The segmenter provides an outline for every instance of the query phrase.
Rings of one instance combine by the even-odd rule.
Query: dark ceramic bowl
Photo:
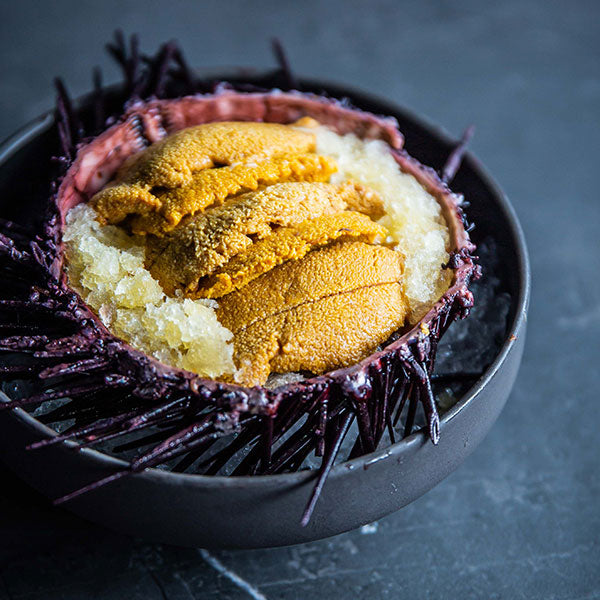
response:
[[[412,502],[445,478],[471,453],[487,433],[504,406],[514,382],[523,351],[530,286],[530,273],[523,233],[510,203],[476,160],[467,156],[451,187],[472,202],[468,216],[478,224],[473,236],[475,242],[490,235],[497,240],[503,287],[512,297],[506,338],[495,359],[469,391],[442,417],[440,443],[435,447],[424,433],[418,432],[401,441],[376,452],[333,467],[309,525],[302,528],[299,520],[313,487],[315,473],[310,471],[279,475],[244,477],[220,477],[173,473],[157,469],[149,469],[83,495],[69,502],[67,508],[84,518],[122,532],[151,540],[186,546],[248,548],[286,545],[314,540],[344,532],[380,518]],[[53,431],[19,408],[0,413],[0,449],[2,459],[31,486],[53,499],[124,468],[127,463],[97,451],[79,448],[68,442],[36,451],[25,451],[26,445],[54,435]],[[56,145],[51,131],[52,117],[48,114],[32,122],[0,146],[0,216],[11,219],[20,218],[29,208],[18,199],[47,195],[47,173],[43,170]],[[408,152],[426,165],[441,168],[454,143],[440,131],[400,108],[366,94],[330,84],[303,81],[305,90],[324,91],[335,97],[348,97],[356,107],[379,114],[393,115],[398,119]],[[31,164],[43,165],[38,173],[32,174]]]

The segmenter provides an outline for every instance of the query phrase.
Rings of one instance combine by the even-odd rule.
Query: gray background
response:
[[[372,526],[325,541],[291,548],[248,552],[211,552],[154,545],[102,530],[52,507],[0,466],[0,599],[119,598],[135,599],[286,598],[479,598],[600,599],[600,496],[597,374],[600,330],[599,223],[600,11],[598,2],[499,1],[443,2],[211,2],[5,2],[0,4],[0,138],[53,105],[52,76],[61,74],[74,94],[88,91],[90,67],[101,64],[109,81],[118,77],[102,49],[115,27],[140,32],[144,50],[153,51],[158,43],[176,36],[192,64],[211,66],[245,65],[272,67],[268,40],[273,34],[282,37],[298,74],[333,79],[360,87],[408,106],[457,135],[472,121],[479,127],[472,147],[512,198],[525,230],[532,258],[533,290],[528,339],[522,369],[507,407],[487,439],[456,473],[414,504]]]

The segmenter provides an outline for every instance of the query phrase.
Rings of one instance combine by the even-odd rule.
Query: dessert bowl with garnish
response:
[[[96,92],[73,105],[60,84],[57,117],[45,117],[4,145],[0,183],[14,194],[31,157],[61,154],[62,170],[51,199],[42,191],[49,178],[44,166],[34,175],[42,193],[30,192],[2,227],[2,262],[6,283],[0,303],[5,401],[1,415],[3,457],[33,486],[79,515],[128,533],[182,545],[245,547],[281,545],[325,537],[377,519],[419,497],[454,469],[486,433],[506,401],[520,361],[528,296],[528,266],[522,235],[510,206],[484,172],[468,157],[460,167],[463,149],[405,112],[362,93],[293,78],[285,64],[275,73],[199,78],[188,69],[177,47],[169,43],[141,66],[134,37],[130,54],[119,36],[112,49],[128,76],[123,86],[105,89],[96,78]],[[464,212],[467,197],[490,267],[486,312],[472,322],[475,333],[456,321],[469,315],[480,272]],[[444,366],[460,360],[460,346],[476,347],[479,360],[441,374],[435,371],[436,351],[442,347]],[[490,313],[504,315],[490,327]],[[58,131],[62,149],[52,149]]]

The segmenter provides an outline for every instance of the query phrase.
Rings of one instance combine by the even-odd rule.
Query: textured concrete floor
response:
[[[145,543],[99,529],[48,505],[4,469],[0,474],[0,599],[128,598],[133,599],[285,598],[519,598],[555,600],[600,598],[600,479],[598,465],[600,447],[597,418],[600,317],[598,159],[600,155],[600,5],[596,2],[571,2],[511,0],[503,2],[302,2],[104,2],[0,3],[0,138],[52,105],[51,79],[62,74],[75,95],[88,90],[90,66],[101,64],[109,81],[118,76],[101,49],[115,27],[141,32],[143,47],[149,51],[166,38],[179,38],[192,64],[272,66],[267,40],[274,34],[284,40],[297,73],[349,83],[402,103],[457,134],[471,121],[479,126],[472,148],[510,195],[525,230],[531,255],[534,285],[524,363],[507,407],[487,439],[456,473],[414,504],[372,526],[329,540],[286,549],[239,552],[206,552]]]

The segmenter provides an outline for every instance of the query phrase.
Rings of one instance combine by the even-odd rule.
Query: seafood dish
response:
[[[203,473],[253,476],[299,470],[309,455],[320,458],[315,491],[302,518],[307,524],[326,478],[352,425],[357,430],[349,458],[375,451],[385,434],[394,442],[394,422],[408,410],[406,434],[411,433],[417,408],[422,410],[432,443],[439,441],[439,418],[431,382],[438,341],[455,319],[467,317],[473,304],[470,282],[480,276],[461,197],[449,188],[465,147],[459,143],[441,174],[417,161],[403,149],[403,136],[394,118],[367,113],[342,100],[300,90],[285,65],[263,85],[205,81],[193,75],[177,46],[168,44],[143,63],[134,40],[129,52],[121,35],[110,49],[122,65],[127,79],[119,89],[105,90],[96,76],[95,94],[76,108],[60,82],[56,126],[61,142],[60,171],[40,222],[32,229],[7,221],[0,223],[0,256],[5,282],[0,299],[1,350],[12,359],[2,366],[2,380],[28,383],[2,408],[47,406],[57,420],[71,418],[69,426],[36,447],[72,440],[86,447],[134,434],[139,441],[125,469],[57,500],[63,501],[152,466]]]

